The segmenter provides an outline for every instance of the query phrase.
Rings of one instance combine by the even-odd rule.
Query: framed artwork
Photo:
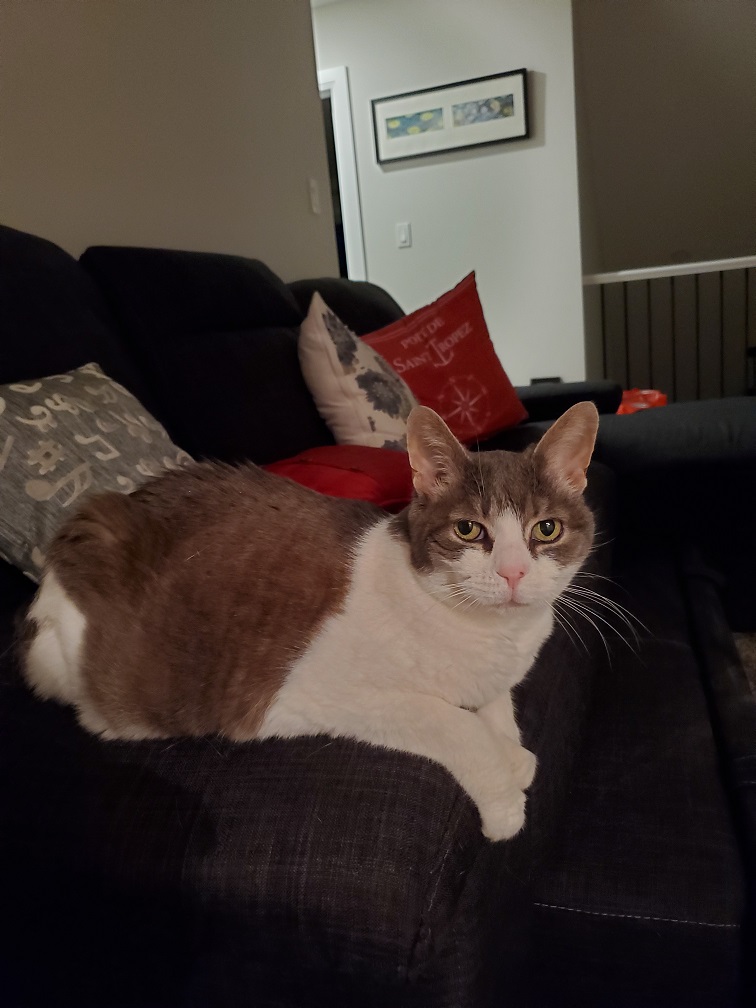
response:
[[[530,135],[527,101],[527,70],[521,69],[428,89],[372,100],[373,123],[377,159],[381,163],[410,158],[456,149],[523,139]]]

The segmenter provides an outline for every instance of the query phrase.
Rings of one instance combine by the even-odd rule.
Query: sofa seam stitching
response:
[[[535,901],[534,906],[550,909],[579,913],[596,916],[625,919],[642,920],[670,923],[684,924],[725,929],[739,929],[740,925],[736,924],[724,924],[649,916],[624,914],[596,911],[564,906],[546,904]]]

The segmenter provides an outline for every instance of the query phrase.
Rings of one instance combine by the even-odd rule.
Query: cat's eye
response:
[[[532,537],[537,541],[543,543],[550,543],[555,541],[561,536],[563,528],[562,523],[555,519],[548,519],[537,522],[532,531]]]
[[[461,520],[455,523],[454,530],[456,535],[465,542],[473,542],[482,539],[485,533],[483,528],[479,523],[469,520]]]

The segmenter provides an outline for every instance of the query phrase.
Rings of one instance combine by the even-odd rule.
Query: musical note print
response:
[[[20,422],[27,425],[36,427],[40,433],[45,434],[57,426],[57,420],[45,406],[35,405],[30,408],[30,413],[39,419],[27,419],[17,416],[16,417]]]
[[[112,387],[102,384],[98,386],[90,385],[85,386],[86,391],[91,395],[101,400],[105,403],[111,404],[115,403],[119,400]]]
[[[91,466],[89,462],[84,462],[55,483],[44,480],[36,480],[28,481],[25,485],[26,494],[34,500],[41,502],[48,501],[57,495],[59,491],[70,486],[70,496],[63,500],[59,501],[61,507],[66,508],[91,486],[92,480]]]
[[[37,447],[29,449],[27,455],[27,465],[31,467],[37,466],[40,475],[45,475],[50,472],[54,471],[57,466],[65,457],[62,445],[49,440],[47,441],[39,441]]]
[[[83,400],[70,397],[66,397],[59,393],[55,393],[53,396],[44,400],[46,406],[57,412],[67,412],[77,417],[81,411],[91,413],[96,410]]]
[[[106,451],[94,451],[94,456],[101,461],[108,461],[120,457],[121,453],[111,444],[106,439],[99,435],[88,437],[76,433],[75,438],[76,442],[84,446],[100,443]]]
[[[155,465],[149,460],[143,458],[140,459],[135,468],[139,474],[145,477],[155,477],[161,474],[161,468]]]
[[[97,428],[104,433],[111,433],[117,430],[119,425],[108,420],[103,417],[97,417],[95,421]]]
[[[117,482],[123,494],[130,494],[136,489],[136,485],[135,481],[127,477],[119,475],[117,478]]]
[[[8,388],[12,391],[24,394],[34,394],[42,388],[42,382],[36,382],[31,384],[19,383],[11,384]]]
[[[168,456],[163,456],[163,465],[166,470],[177,470],[193,460],[187,453],[182,450],[179,450],[174,460]]]
[[[109,414],[123,425],[131,436],[138,438],[147,443],[152,443],[152,436],[146,426],[136,417],[131,412],[126,412],[119,414],[111,410]]]
[[[105,378],[105,376],[98,364],[94,362],[91,362],[82,366],[77,371],[94,376],[98,378]]]

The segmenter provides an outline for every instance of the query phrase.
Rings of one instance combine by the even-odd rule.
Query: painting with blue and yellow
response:
[[[452,105],[453,123],[455,127],[482,123],[498,119],[514,116],[514,96],[510,94],[505,96],[498,96],[456,104]]]
[[[394,116],[385,120],[387,139],[410,137],[427,132],[443,129],[443,111],[441,107],[408,115]]]

